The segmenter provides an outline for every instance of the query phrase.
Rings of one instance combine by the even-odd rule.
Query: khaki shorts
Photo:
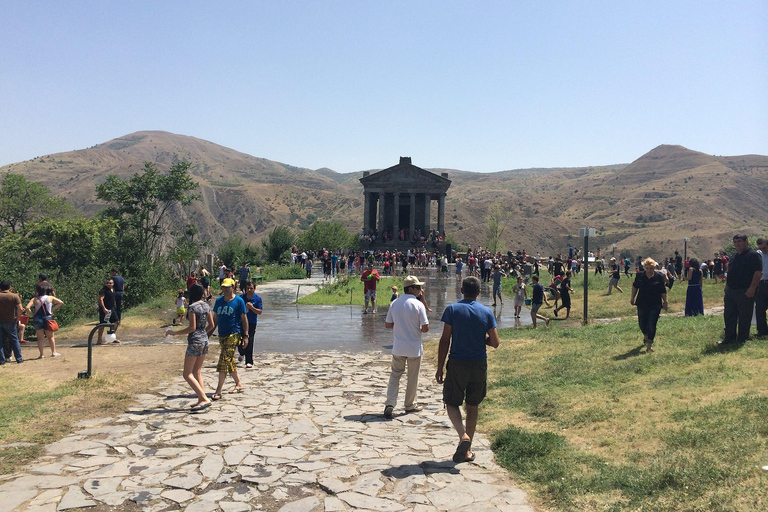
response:
[[[374,289],[370,289],[365,291],[365,300],[368,301],[372,300],[375,301],[376,299],[376,290]]]
[[[453,360],[449,359],[447,363],[446,375],[443,387],[443,401],[448,405],[459,407],[466,401],[467,405],[474,406],[479,405],[486,396],[487,384],[487,360],[465,361]]]

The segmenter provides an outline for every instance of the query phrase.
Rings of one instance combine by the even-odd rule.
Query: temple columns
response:
[[[399,193],[395,191],[394,196],[394,213],[393,230],[392,228],[393,234],[393,240],[399,232]]]
[[[370,227],[371,205],[370,200],[370,193],[364,192],[364,230],[366,234],[369,231]]]
[[[438,201],[438,226],[437,228],[441,235],[445,229],[445,218],[444,220],[445,212],[445,199],[446,195],[444,193],[440,195]]]
[[[425,194],[424,209],[424,226],[423,235],[426,237],[430,230],[430,219],[431,211],[430,213],[431,199],[430,194]]]
[[[410,223],[409,227],[410,231],[410,235],[412,238],[415,231],[416,223],[416,194],[411,192],[410,197]]]
[[[379,234],[383,233],[385,229],[385,219],[386,221],[385,212],[385,193],[380,191],[379,196],[378,227]]]

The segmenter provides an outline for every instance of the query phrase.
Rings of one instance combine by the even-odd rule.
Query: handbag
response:
[[[45,323],[46,326],[45,329],[46,330],[54,332],[59,330],[59,326],[56,320],[52,316],[52,310],[50,314],[46,314]],[[48,310],[44,302],[40,305],[43,309],[44,313],[48,313]]]

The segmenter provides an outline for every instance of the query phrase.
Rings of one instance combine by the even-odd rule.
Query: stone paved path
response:
[[[521,512],[534,510],[523,493],[493,461],[487,440],[478,435],[473,446],[477,454],[476,462],[456,465],[450,460],[458,440],[441,405],[441,388],[433,381],[434,369],[423,364],[419,397],[425,411],[406,415],[396,409],[395,419],[385,420],[381,415],[390,358],[378,352],[353,354],[323,351],[318,353],[261,355],[259,370],[240,370],[246,389],[245,393],[227,395],[204,413],[190,414],[187,407],[194,401],[182,378],[137,398],[137,404],[119,417],[83,421],[74,434],[46,447],[46,454],[21,473],[0,478],[0,512],[15,510],[50,512],[86,507],[91,511],[142,510],[157,512],[168,510],[240,512],[253,510],[299,512],[359,510],[427,512],[441,510]],[[203,370],[209,387],[215,382],[215,367]]]

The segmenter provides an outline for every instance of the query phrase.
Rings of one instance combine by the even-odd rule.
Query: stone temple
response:
[[[366,233],[375,230],[379,232],[399,233],[401,229],[407,229],[411,234],[419,230],[424,234],[436,228],[442,234],[445,226],[445,200],[447,191],[451,183],[445,172],[439,175],[413,165],[410,157],[400,157],[399,164],[374,173],[365,172],[360,180],[364,188],[364,218],[363,227]],[[437,225],[431,224],[432,202],[437,201]]]

